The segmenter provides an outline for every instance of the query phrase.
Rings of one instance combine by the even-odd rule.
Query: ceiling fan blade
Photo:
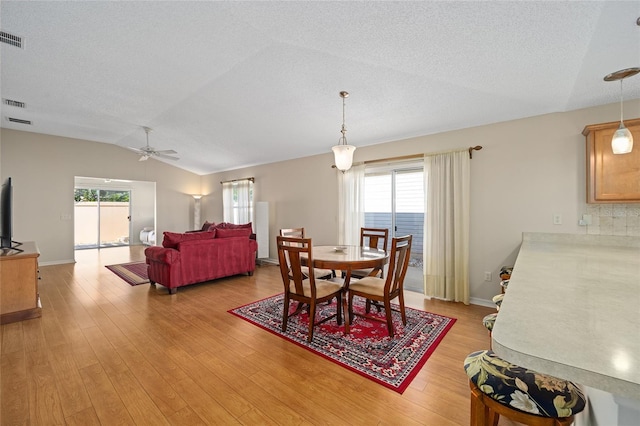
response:
[[[154,155],[160,158],[174,160],[179,160],[179,158],[164,154],[161,153],[156,151]]]
[[[131,150],[137,153],[142,155],[147,154],[142,150],[138,148],[128,147],[126,148],[130,150]]]
[[[139,159],[138,161],[146,161],[149,157],[149,155],[143,154]]]
[[[157,154],[177,154],[177,152],[173,150],[155,150],[153,151]]]

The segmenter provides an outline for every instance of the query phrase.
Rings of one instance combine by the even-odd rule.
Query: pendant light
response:
[[[635,67],[621,70],[611,73],[604,77],[604,81],[620,81],[620,125],[614,134],[612,140],[612,150],[614,154],[626,154],[631,152],[633,148],[633,136],[629,130],[624,126],[623,119],[623,96],[622,85],[625,78],[633,76],[640,72],[640,68]]]
[[[344,90],[338,93],[343,100],[343,121],[341,130],[342,136],[339,138],[338,145],[331,147],[334,154],[336,167],[343,172],[343,173],[351,168],[353,161],[353,156],[356,146],[348,145],[346,137],[345,116],[345,100],[350,94]]]

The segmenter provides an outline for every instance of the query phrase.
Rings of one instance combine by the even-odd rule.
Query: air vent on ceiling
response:
[[[23,48],[23,41],[22,37],[3,31],[0,31],[0,42],[14,46],[19,48]]]
[[[32,125],[32,122],[29,120],[25,120],[11,117],[7,117],[7,120],[11,122],[17,123],[19,124]]]
[[[3,104],[19,108],[26,108],[26,104],[23,102],[9,99],[5,98],[2,98],[2,100]]]

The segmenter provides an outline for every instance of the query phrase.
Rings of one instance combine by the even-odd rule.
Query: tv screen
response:
[[[10,177],[3,183],[0,196],[0,248],[12,248],[12,216],[11,218],[12,210],[12,182]]]

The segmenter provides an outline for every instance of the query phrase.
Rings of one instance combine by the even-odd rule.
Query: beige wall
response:
[[[157,182],[157,215],[158,243],[164,230],[178,231],[192,228],[194,199],[188,194],[203,193],[201,220],[222,221],[221,181],[252,176],[256,177],[255,200],[270,202],[270,257],[276,258],[273,242],[281,227],[304,226],[318,244],[333,244],[337,238],[337,172],[332,167],[331,142],[327,142],[327,154],[203,176],[199,176],[153,160],[141,163],[128,150],[107,144],[94,143],[2,129],[0,151],[1,177],[13,176],[15,181],[14,235],[21,240],[34,240],[38,242],[44,262],[61,262],[73,259],[73,222],[60,219],[62,214],[73,214],[73,176],[97,176]],[[472,302],[486,302],[499,291],[497,273],[502,265],[514,263],[523,231],[585,233],[587,229],[576,224],[587,210],[585,191],[585,141],[581,133],[585,125],[618,120],[619,104],[612,104],[581,110],[558,113],[358,148],[354,160],[360,161],[481,145],[485,148],[475,153],[471,164],[472,172],[470,279]],[[625,116],[640,117],[640,100],[625,102]],[[553,225],[553,214],[562,214],[563,225]],[[484,282],[484,271],[493,272],[493,282]],[[51,205],[51,211],[40,211],[42,205]]]
[[[74,177],[79,176],[123,179],[156,182],[156,215],[157,235],[162,235],[163,231],[187,230],[192,228],[194,199],[189,195],[200,192],[201,176],[152,159],[139,163],[137,154],[111,144],[93,143],[68,138],[2,129],[0,135],[0,173],[3,180],[10,175],[13,179],[14,191],[13,232],[15,241],[36,241],[41,253],[40,262],[44,264],[72,262],[74,258],[73,242]]]
[[[499,291],[498,272],[502,265],[513,265],[519,248],[522,232],[587,233],[586,227],[578,226],[578,221],[586,212],[585,138],[581,133],[585,125],[613,121],[619,118],[619,104],[613,104],[563,113],[558,113],[409,139],[367,147],[359,147],[355,153],[355,161],[360,161],[483,145],[482,151],[475,151],[471,165],[470,279],[472,302],[488,301]],[[337,239],[337,171],[331,168],[330,142],[326,145],[328,154],[203,176],[203,193],[209,194],[203,200],[203,218],[218,222],[223,217],[219,181],[252,176],[256,177],[255,188],[256,200],[270,202],[270,258],[276,258],[274,241],[279,229],[285,227],[304,226],[311,237],[320,244],[333,244]],[[640,117],[640,100],[625,102],[626,117]],[[562,225],[553,225],[553,214],[562,214]],[[492,282],[484,282],[484,271],[492,272]]]

